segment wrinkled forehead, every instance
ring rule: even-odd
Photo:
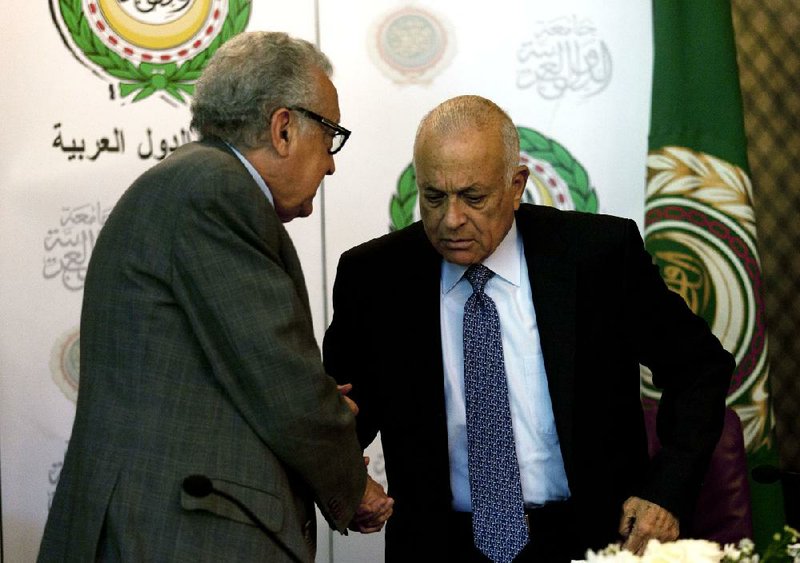
[[[436,165],[441,166],[448,164],[457,165],[467,165],[473,163],[479,163],[484,166],[497,161],[502,162],[503,158],[503,144],[500,135],[494,129],[479,129],[470,127],[452,131],[422,131],[417,137],[414,147],[414,161],[415,167]]]
[[[422,189],[430,187],[445,191],[457,191],[471,187],[480,187],[484,188],[504,184],[504,180],[507,175],[502,150],[492,150],[480,142],[480,138],[468,138],[459,137],[447,139],[443,142],[437,139],[431,139],[422,144],[414,162],[418,187]]]

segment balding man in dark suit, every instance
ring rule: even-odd
[[[693,314],[678,295],[668,290],[645,249],[634,221],[520,204],[529,171],[519,164],[519,140],[512,120],[491,101],[473,95],[446,100],[422,119],[413,148],[422,221],[352,249],[341,256],[333,292],[334,315],[324,341],[325,366],[336,379],[353,384],[352,396],[361,408],[356,421],[364,448],[381,432],[389,492],[397,504],[386,531],[386,561],[568,561],[621,538],[629,549],[640,552],[649,539],[672,540],[679,535],[679,520],[689,513],[722,426],[726,394],[734,363],[702,319]],[[655,384],[663,389],[657,428],[664,449],[650,462],[639,392],[639,363],[651,368]]]

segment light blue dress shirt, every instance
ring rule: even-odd
[[[514,223],[503,241],[482,264],[496,273],[486,284],[485,293],[495,301],[500,320],[511,415],[524,500],[527,507],[568,498],[570,494],[557,434],[542,355],[536,318],[522,241]],[[454,511],[471,512],[471,503],[468,472],[466,418],[463,371],[463,316],[464,304],[473,291],[469,282],[462,277],[467,267],[443,261],[441,273],[441,324],[451,483]]]
[[[254,179],[261,190],[267,198],[270,204],[274,207],[274,200],[270,190],[265,181],[249,161],[232,145],[226,142],[226,144],[243,164]]]

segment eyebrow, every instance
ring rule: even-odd
[[[418,186],[420,190],[430,190],[439,192],[444,193],[451,193],[460,194],[471,190],[478,191],[482,191],[481,185],[473,184],[473,185],[455,188],[454,190],[448,190],[444,189],[431,185]]]

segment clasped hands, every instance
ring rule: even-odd
[[[365,492],[361,502],[348,528],[365,534],[377,532],[381,530],[393,511],[394,499],[387,496],[382,486],[368,475]],[[358,415],[358,405],[346,395],[352,388],[352,384],[338,385],[339,392],[354,415]],[[364,456],[365,465],[369,465],[369,458]]]
[[[368,475],[366,488],[364,496],[348,528],[365,534],[377,532],[381,530],[393,512],[394,499],[387,496],[382,486]],[[369,464],[369,457],[364,457],[365,464]]]
[[[655,539],[663,543],[676,540],[679,535],[679,522],[672,513],[658,505],[637,497],[629,497],[623,505],[623,513],[620,523],[619,531],[625,541],[621,547],[637,555],[642,555],[650,539]]]

